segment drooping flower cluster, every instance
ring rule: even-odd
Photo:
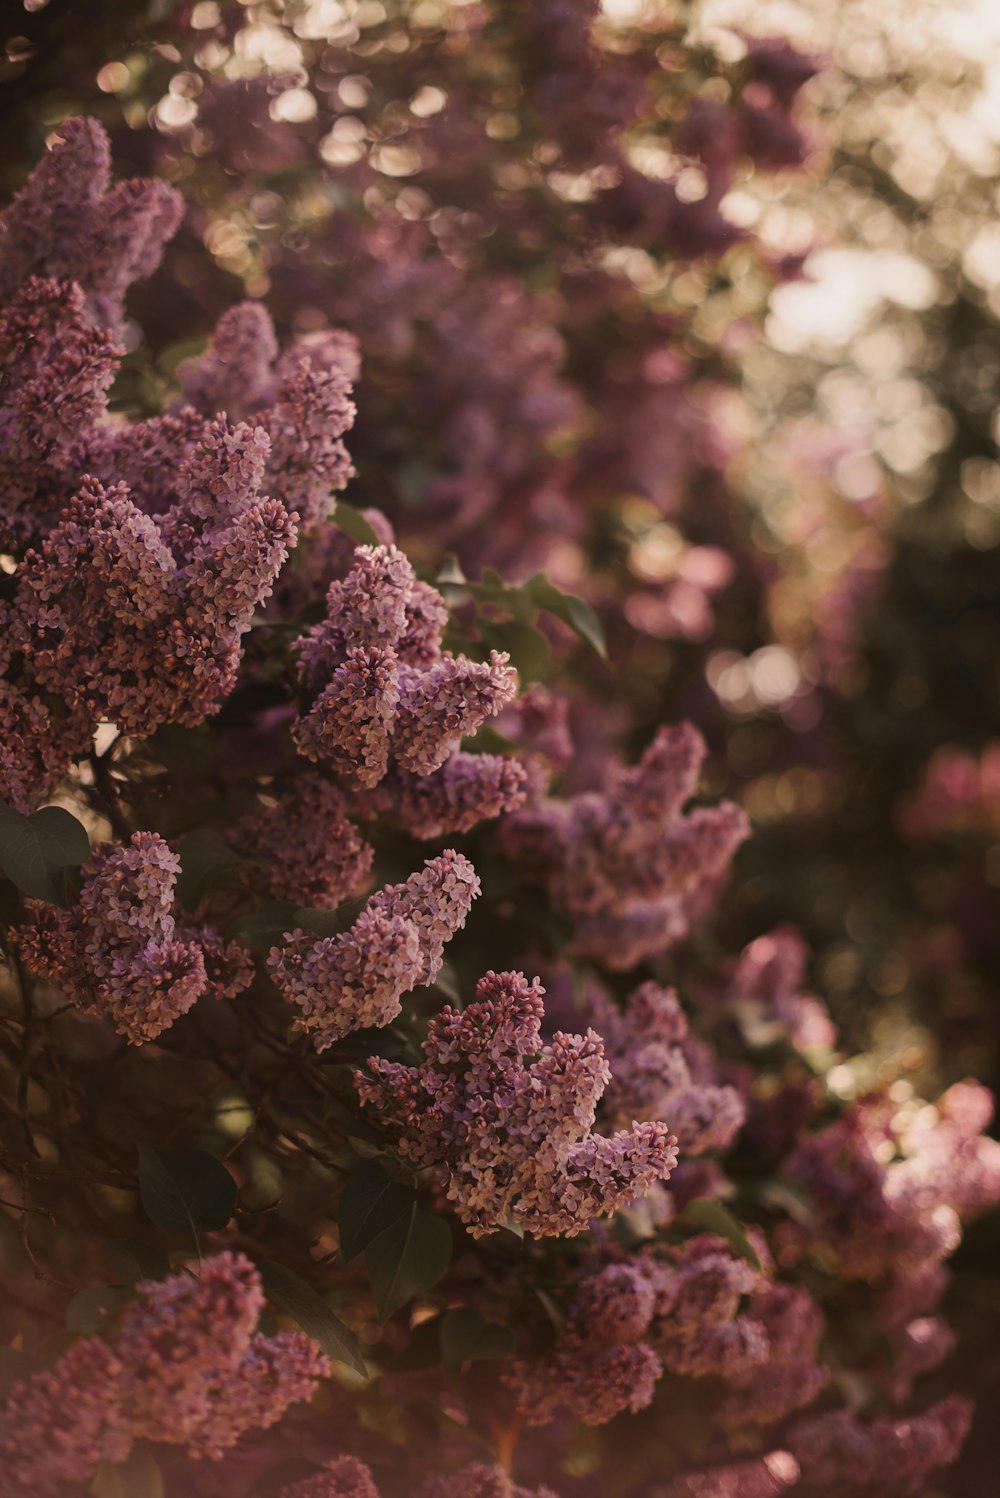
[[[564,800],[542,799],[511,815],[504,828],[504,845],[525,878],[544,883],[552,903],[575,919],[574,950],[615,970],[626,970],[644,958],[664,951],[687,933],[699,898],[716,882],[749,832],[745,816],[733,803],[682,811],[696,790],[706,747],[697,730],[687,724],[675,729],[662,728],[636,768],[613,768],[607,790],[581,793]]]
[[[17,1491],[58,1498],[67,1483],[87,1482],[102,1461],[121,1463],[138,1439],[182,1445],[194,1459],[218,1459],[248,1431],[265,1429],[280,1419],[291,1404],[310,1399],[331,1367],[312,1339],[298,1331],[266,1336],[255,1330],[265,1301],[258,1271],[243,1255],[226,1251],[204,1261],[196,1278],[184,1273],[138,1286],[142,1299],[127,1306],[110,1344],[92,1336],[76,1344],[49,1370],[19,1383],[0,1415],[0,1447],[6,1480]]]
[[[94,850],[76,908],[66,911],[41,901],[28,902],[32,918],[14,933],[21,956],[38,975],[52,981],[82,1013],[106,1019],[134,1045],[155,1039],[208,992],[228,999],[248,987],[254,971],[245,951],[236,943],[224,944],[213,930],[179,925],[174,914],[174,891],[181,860],[157,834],[139,832],[125,845],[108,843]]]
[[[415,1068],[370,1057],[370,1078],[358,1073],[357,1084],[362,1101],[378,1113],[403,1157],[418,1166],[436,1166],[448,1198],[474,1237],[481,1237],[511,1222],[539,1236],[574,1236],[586,1228],[589,1221],[633,1202],[669,1174],[676,1160],[676,1143],[663,1122],[649,1121],[607,1137],[591,1133],[599,1101],[611,1078],[601,1039],[592,1029],[583,1036],[557,1033],[549,1045],[541,1043],[542,989],[519,973],[488,973],[477,985],[476,1002],[460,1013],[447,1006],[430,1023],[422,1064]]]
[[[589,991],[590,1019],[602,1037],[612,1077],[602,1104],[602,1113],[609,1123],[620,1125],[630,1119],[664,1119],[676,1135],[682,1157],[729,1149],[744,1121],[745,1107],[737,1089],[694,1080],[684,1049],[688,1023],[674,991],[649,981],[634,991],[621,1010],[607,991],[596,984]]]
[[[297,930],[286,947],[272,949],[268,964],[281,995],[298,1008],[293,1027],[311,1035],[319,1052],[355,1029],[386,1026],[401,1012],[401,997],[416,987],[432,984],[442,968],[444,946],[464,924],[481,884],[469,860],[449,849],[403,883],[376,891],[350,928],[334,936],[318,938]]]
[[[297,641],[301,685],[309,704],[292,731],[300,751],[312,760],[329,765],[347,784],[370,790],[385,777],[391,761],[402,775],[425,777],[442,768],[464,735],[473,733],[515,695],[516,676],[505,655],[493,651],[487,664],[441,651],[441,635],[448,616],[438,592],[416,579],[408,559],[394,547],[360,547],[346,579],[332,583],[327,596],[327,619]],[[487,779],[486,800],[495,800],[496,792]]]
[[[874,1498],[878,1495],[914,1495],[923,1493],[928,1474],[955,1463],[972,1422],[969,1402],[952,1395],[922,1413],[905,1419],[878,1418],[866,1423],[848,1410],[833,1411],[799,1423],[790,1433],[789,1444],[800,1465],[804,1484],[822,1493],[845,1483],[852,1490]]]
[[[317,772],[299,773],[289,785],[268,796],[258,807],[244,816],[235,832],[240,843],[263,863],[263,877],[274,898],[294,900],[302,906],[334,906],[361,891],[370,873],[375,849],[363,840],[348,816],[347,800],[337,786]]]
[[[682,1378],[722,1378],[729,1393],[721,1404],[720,1419],[733,1429],[745,1424],[770,1424],[813,1401],[828,1377],[817,1361],[822,1315],[803,1289],[772,1283],[719,1238],[703,1234],[657,1257],[648,1250],[625,1261],[613,1261],[577,1282],[565,1328],[552,1352],[515,1360],[503,1377],[516,1392],[519,1408],[530,1424],[547,1424],[562,1408],[587,1425],[602,1425],[627,1409],[634,1413],[651,1402],[657,1380],[667,1371]]]

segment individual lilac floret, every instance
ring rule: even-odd
[[[301,906],[334,906],[362,890],[370,875],[374,851],[360,836],[348,816],[344,794],[323,775],[307,771],[240,820],[236,833],[239,842],[264,862],[262,876],[273,898],[294,900]]]
[[[369,797],[359,796],[355,804],[362,810],[366,806],[389,815],[414,838],[427,839],[468,831],[482,820],[492,820],[519,807],[525,799],[526,770],[519,760],[503,756],[468,753],[458,750],[437,770],[426,776],[411,775],[404,771],[390,772]]]
[[[132,1437],[119,1418],[123,1366],[108,1344],[93,1336],[68,1349],[53,1368],[34,1374],[15,1386],[0,1415],[0,1457],[5,1491],[40,1498],[61,1498],[67,1485],[87,1482],[101,1462],[120,1463],[127,1457]]]
[[[441,969],[445,944],[463,926],[481,886],[472,866],[463,856],[448,849],[401,884],[385,887],[371,897],[351,928],[332,937],[317,938],[300,931],[293,933],[288,947],[272,949],[269,961],[275,983],[284,998],[299,1008],[293,1027],[311,1035],[319,1052],[356,1029],[387,1026],[401,1011],[401,997],[415,988],[433,983]]]
[[[371,1077],[356,1074],[361,1099],[378,1112],[402,1156],[417,1166],[434,1165],[461,1220],[477,1239],[511,1223],[540,1236],[575,1235],[585,1230],[590,1220],[635,1202],[656,1182],[667,1178],[676,1160],[676,1143],[662,1122],[646,1122],[607,1138],[591,1133],[598,1102],[611,1077],[600,1038],[592,1029],[583,1036],[557,1033],[549,1046],[541,1042],[542,988],[519,973],[488,973],[477,986],[477,1001],[462,1013],[447,1006],[430,1023],[422,1064],[415,1068],[370,1057]]]
[[[504,840],[507,851],[528,878],[545,884],[553,904],[575,918],[574,950],[615,970],[626,970],[645,958],[663,951],[687,934],[697,909],[714,888],[749,830],[745,815],[732,803],[681,811],[696,789],[706,746],[696,730],[688,724],[662,730],[634,769],[612,768],[607,791],[581,793],[566,800],[542,799],[514,814],[505,825]]]
[[[267,430],[272,446],[266,474],[266,490],[299,516],[304,530],[311,530],[333,512],[335,492],[343,488],[354,472],[342,438],[352,425],[357,411],[349,395],[358,371],[357,345],[351,335],[336,331],[294,344],[280,358],[271,318],[259,303],[244,302],[224,312],[218,322],[209,349],[199,358],[180,365],[178,372],[187,400],[207,417],[224,410],[230,419],[250,419]]]
[[[183,200],[173,188],[157,179],[132,179],[110,186],[111,155],[107,134],[97,120],[77,118],[62,122],[52,146],[0,220],[0,301],[6,302],[30,275],[41,275],[78,283],[85,295],[88,318],[101,327],[117,328],[123,320],[123,297],[132,282],[150,275],[160,262],[163,244],[173,236],[183,216]]]
[[[591,988],[590,1019],[603,1038],[612,1078],[603,1103],[603,1115],[618,1126],[631,1119],[665,1119],[677,1136],[680,1153],[686,1157],[731,1147],[745,1119],[745,1107],[739,1092],[731,1086],[718,1086],[694,1080],[682,1047],[687,1033],[687,1022],[674,990],[647,981],[630,995],[623,1012],[603,988]]]
[[[327,618],[296,641],[301,685],[309,704],[292,731],[300,751],[310,759],[328,764],[347,784],[371,790],[384,778],[393,760],[403,771],[425,777],[444,765],[464,735],[471,734],[514,697],[517,677],[506,656],[492,651],[489,662],[479,663],[440,652],[441,634],[448,615],[436,590],[417,580],[406,557],[394,546],[358,547],[355,564],[345,578],[331,584],[327,597]]]
[[[846,1490],[868,1494],[873,1498],[896,1498],[923,1493],[929,1473],[955,1463],[971,1426],[972,1406],[959,1396],[949,1396],[922,1413],[905,1419],[877,1418],[866,1424],[855,1413],[840,1409],[803,1421],[793,1428],[787,1439],[791,1450],[801,1466],[804,1483],[819,1492]]]
[[[247,986],[253,974],[238,946],[224,947],[214,932],[207,935],[203,946],[196,933],[179,929],[173,913],[175,882],[181,866],[178,857],[156,833],[138,832],[126,846],[110,843],[95,849],[76,908],[68,912],[39,901],[28,901],[31,918],[14,933],[21,955],[35,973],[57,985],[82,1013],[106,1019],[134,1045],[155,1039],[207,991],[231,995]]]

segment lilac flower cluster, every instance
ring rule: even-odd
[[[586,1425],[602,1425],[627,1410],[634,1413],[651,1403],[656,1383],[667,1372],[677,1377],[721,1379],[725,1392],[716,1411],[722,1428],[738,1434],[744,1426],[770,1426],[813,1402],[829,1379],[818,1358],[824,1324],[821,1311],[802,1287],[775,1283],[737,1256],[719,1239],[704,1234],[658,1256],[649,1251],[628,1260],[617,1259],[586,1275],[575,1287],[566,1326],[552,1352],[516,1359],[503,1376],[517,1396],[519,1408],[530,1424],[545,1425],[563,1409]]]
[[[334,906],[361,891],[371,871],[374,849],[364,841],[349,818],[347,801],[341,790],[320,774],[308,771],[296,775],[287,786],[261,797],[258,806],[242,818],[235,831],[240,845],[263,862],[263,877],[273,898],[295,900],[299,905]]]
[[[298,515],[303,529],[310,531],[333,512],[335,491],[343,488],[354,472],[342,438],[353,424],[356,410],[348,395],[361,367],[356,342],[350,334],[334,331],[292,344],[280,357],[273,325],[264,307],[247,301],[228,310],[220,318],[208,349],[201,357],[181,365],[177,373],[189,404],[207,417],[223,409],[230,419],[250,420],[266,429],[271,443],[264,477],[268,492]]]
[[[542,1488],[529,1490],[515,1483],[501,1467],[475,1462],[451,1476],[429,1478],[414,1491],[414,1498],[556,1498],[550,1489]],[[282,1488],[281,1498],[381,1498],[369,1468],[352,1457],[340,1457],[327,1464],[319,1474]]]
[[[476,1001],[461,1013],[447,1006],[430,1023],[422,1065],[411,1067],[370,1057],[370,1076],[356,1075],[360,1096],[388,1128],[402,1156],[416,1166],[436,1166],[448,1199],[475,1238],[511,1224],[540,1236],[574,1236],[586,1228],[590,1220],[630,1204],[670,1173],[676,1159],[676,1142],[661,1121],[644,1122],[606,1137],[592,1133],[598,1103],[611,1078],[601,1039],[592,1029],[583,1036],[557,1033],[547,1046],[541,1039],[543,989],[517,973],[489,973],[477,984]]]
[[[706,746],[697,731],[687,724],[675,729],[663,728],[635,768],[612,768],[607,791],[582,792],[567,799],[538,799],[508,818],[503,830],[504,847],[525,878],[544,883],[553,904],[575,918],[574,950],[615,970],[626,970],[644,958],[664,951],[687,933],[697,904],[718,879],[749,830],[745,816],[732,802],[682,812],[696,789]]]
[[[649,981],[633,991],[622,1010],[604,988],[594,983],[589,990],[589,1018],[602,1037],[612,1077],[602,1104],[602,1115],[613,1125],[629,1120],[665,1119],[677,1137],[680,1151],[685,1158],[731,1147],[744,1121],[745,1107],[739,1092],[732,1086],[717,1086],[693,1079],[683,1046],[689,1029],[675,991]]]
[[[449,849],[401,884],[386,887],[372,895],[352,927],[336,936],[316,938],[300,930],[291,934],[289,946],[271,949],[269,963],[276,985],[284,998],[299,1008],[293,1027],[311,1036],[318,1052],[356,1029],[387,1026],[401,1011],[401,997],[416,987],[433,983],[442,966],[444,946],[464,924],[481,885],[469,860]]]
[[[76,908],[68,912],[41,901],[29,901],[30,919],[13,933],[23,959],[40,976],[56,984],[81,1013],[106,1019],[134,1045],[155,1039],[206,993],[228,998],[244,990],[253,978],[253,964],[238,943],[224,944],[213,930],[179,926],[174,913],[174,889],[181,861],[156,833],[138,832],[127,845],[107,843],[94,850]]]
[[[417,580],[406,557],[394,547],[362,547],[346,579],[332,583],[327,596],[327,618],[297,641],[301,686],[309,704],[292,731],[299,749],[308,758],[329,765],[346,783],[368,790],[380,784],[392,761],[402,773],[425,778],[443,767],[464,735],[471,734],[515,696],[516,676],[506,656],[495,651],[484,665],[440,651],[441,636],[448,614],[436,590]],[[495,803],[497,792],[487,773],[486,801]],[[447,791],[437,793],[437,805],[446,805]]]
[[[66,1482],[87,1482],[102,1461],[121,1463],[138,1439],[182,1445],[194,1459],[218,1459],[249,1431],[264,1429],[278,1421],[291,1404],[311,1399],[320,1379],[329,1376],[331,1366],[313,1341],[302,1332],[281,1332],[268,1337],[255,1330],[265,1300],[258,1271],[243,1255],[226,1251],[204,1261],[196,1278],[185,1273],[140,1285],[141,1300],[127,1306],[110,1344],[92,1336],[76,1344],[50,1369],[18,1384],[0,1415],[0,1455],[11,1490],[57,1498]]]
[[[832,1411],[799,1423],[790,1433],[789,1444],[800,1465],[804,1483],[818,1491],[831,1491],[842,1483],[873,1498],[885,1495],[915,1495],[923,1493],[929,1473],[949,1466],[958,1458],[972,1419],[969,1402],[957,1396],[949,1396],[919,1415],[903,1419],[878,1418],[866,1423],[848,1410]]]

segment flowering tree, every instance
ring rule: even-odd
[[[792,107],[815,63],[779,40],[752,40],[728,63],[671,28],[615,34],[587,10],[545,5],[408,11],[292,17],[338,108],[316,150],[347,173],[364,213],[336,215],[315,243],[288,242],[270,267],[281,338],[260,296],[221,309],[209,341],[178,364],[158,410],[138,410],[122,373],[129,287],[154,276],[183,206],[162,179],[111,180],[108,137],[93,119],[68,119],[2,219],[0,481],[4,534],[0,851],[9,978],[2,1024],[6,1402],[0,1415],[0,1492],[459,1498],[916,1494],[959,1454],[972,1412],[960,1394],[919,1389],[953,1347],[939,1305],[964,1222],[1000,1201],[1000,1146],[988,1138],[989,1094],[971,1081],[926,1104],[885,1076],[859,1097],[827,1007],[806,990],[803,944],[783,927],[728,955],[704,934],[750,824],[737,805],[699,796],[706,744],[689,723],[645,735],[631,687],[616,693],[615,648],[652,617],[647,592],[588,565],[610,511],[669,504],[660,472],[688,371],[676,355],[698,322],[654,310],[663,288],[750,237],[722,211],[738,172],[800,165],[807,147]],[[238,200],[303,146],[286,124],[303,80],[228,79],[220,63],[197,115]],[[691,590],[707,613],[719,557],[658,592],[655,617],[691,622]],[[230,15],[197,5],[195,28],[233,35]],[[527,289],[539,244],[556,281]],[[373,59],[370,79],[345,71],[342,54]],[[385,186],[420,170],[416,197]],[[596,602],[610,623],[610,676]]]

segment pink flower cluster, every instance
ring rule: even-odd
[[[101,1462],[121,1463],[137,1440],[179,1444],[195,1459],[218,1459],[248,1432],[273,1426],[291,1404],[312,1399],[319,1380],[330,1375],[330,1365],[311,1338],[298,1331],[266,1336],[255,1330],[265,1301],[258,1271],[243,1255],[226,1251],[204,1261],[196,1278],[185,1273],[140,1285],[141,1300],[127,1306],[109,1344],[94,1336],[77,1343],[49,1369],[19,1383],[0,1415],[0,1458],[9,1490],[54,1498],[65,1491],[63,1484],[87,1482]]]
[[[340,789],[320,773],[307,771],[298,773],[288,784],[262,795],[258,806],[241,819],[235,834],[241,846],[263,863],[262,876],[273,898],[294,900],[302,906],[334,906],[360,892],[369,877],[375,849],[363,840],[348,816],[348,802]]]
[[[541,1488],[529,1490],[515,1483],[501,1467],[475,1462],[451,1476],[431,1477],[414,1490],[414,1498],[557,1498],[548,1488]],[[281,1498],[381,1498],[369,1467],[351,1457],[340,1457],[327,1464],[319,1474],[282,1488]]]
[[[661,729],[636,768],[612,768],[607,790],[580,793],[567,799],[539,799],[513,814],[502,829],[505,848],[525,878],[543,883],[554,906],[575,918],[574,950],[615,970],[627,970],[644,958],[661,953],[687,934],[697,905],[718,880],[749,831],[745,815],[732,802],[682,811],[696,789],[705,751],[703,739],[691,725]]]
[[[602,1037],[612,1079],[603,1099],[602,1114],[611,1123],[620,1125],[630,1119],[665,1119],[677,1137],[681,1155],[690,1156],[731,1148],[745,1118],[745,1105],[734,1086],[717,1086],[694,1079],[683,1047],[689,1028],[675,991],[647,981],[634,991],[621,1010],[607,991],[595,984],[589,991],[589,1018]]]
[[[448,614],[436,590],[416,579],[408,559],[394,547],[361,547],[347,577],[331,584],[327,597],[327,618],[297,641],[301,685],[308,705],[292,731],[298,747],[308,758],[329,765],[346,783],[368,790],[380,784],[392,761],[402,774],[425,777],[442,768],[464,735],[471,734],[514,697],[517,677],[506,656],[496,652],[483,664],[441,651],[441,636]]]
[[[421,1066],[411,1067],[374,1057],[367,1062],[371,1075],[356,1074],[360,1096],[387,1127],[402,1157],[417,1166],[436,1166],[448,1199],[476,1239],[509,1225],[543,1236],[573,1236],[585,1230],[590,1220],[631,1204],[672,1171],[677,1146],[664,1123],[650,1120],[608,1137],[592,1134],[598,1103],[611,1078],[600,1037],[591,1029],[584,1036],[556,1033],[550,1045],[541,1042],[542,990],[518,973],[488,973],[477,985],[476,1002],[460,1013],[447,1006],[430,1023]]]
[[[377,890],[349,929],[334,936],[318,938],[299,930],[292,934],[288,947],[272,949],[268,962],[281,996],[299,1008],[293,1027],[311,1036],[319,1052],[355,1029],[386,1026],[400,1013],[402,996],[416,987],[433,983],[442,966],[444,946],[464,924],[481,885],[469,860],[449,849],[403,883]]]
[[[228,999],[245,989],[253,978],[253,966],[246,952],[236,943],[225,944],[212,929],[179,926],[174,914],[174,889],[180,866],[178,857],[156,833],[138,832],[127,845],[107,843],[94,850],[76,908],[68,912],[41,901],[29,901],[30,919],[13,933],[22,957],[36,974],[53,982],[82,1013],[106,1019],[134,1045],[155,1039],[207,992]]]

